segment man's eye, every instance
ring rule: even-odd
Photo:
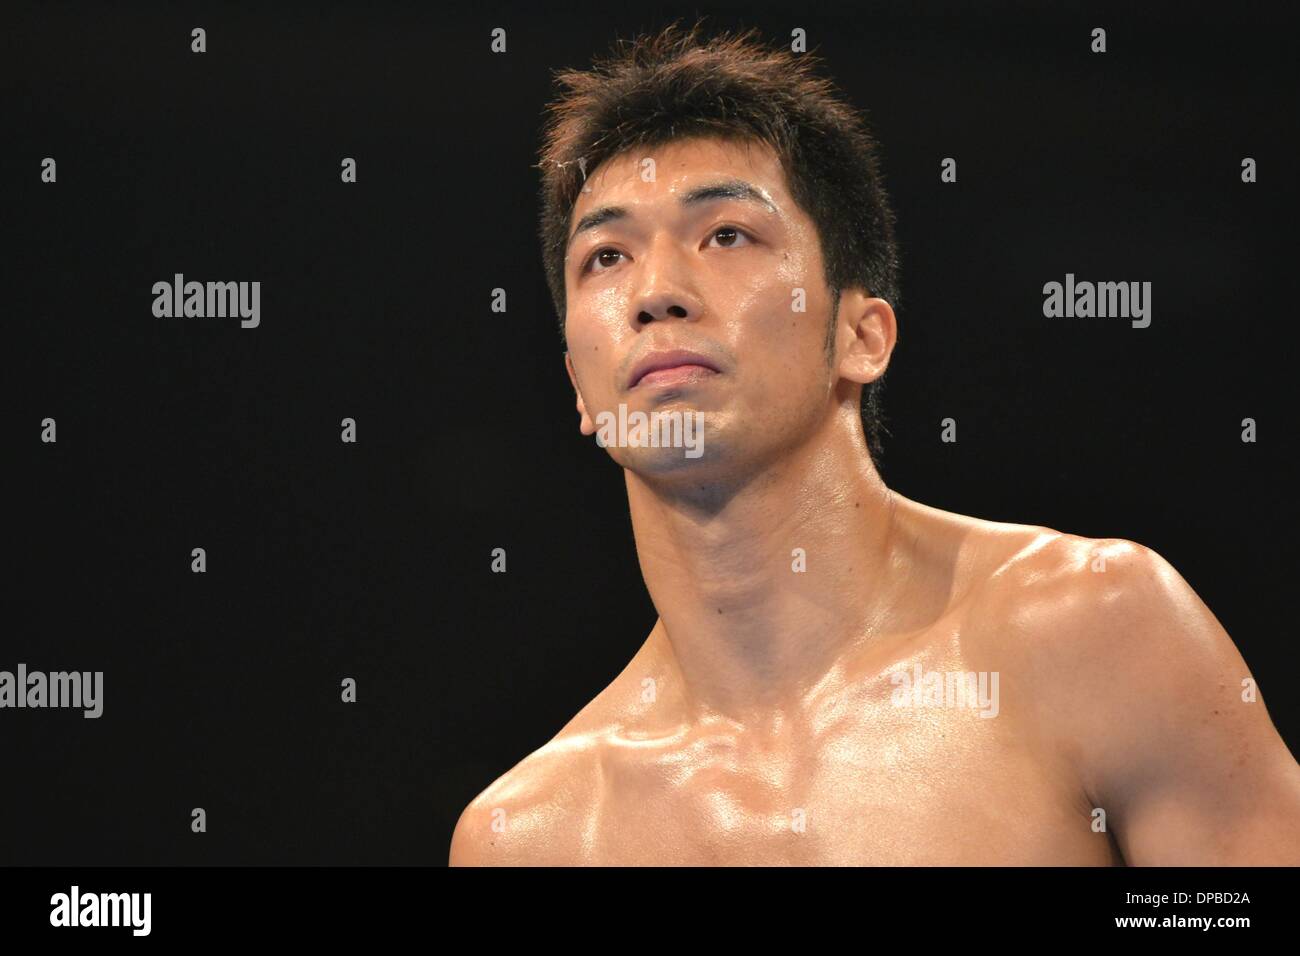
[[[728,226],[719,226],[710,233],[711,239],[724,235],[728,235],[734,237],[723,243],[723,248],[731,248],[735,246],[735,241],[737,237],[743,237],[747,242],[752,241],[751,237],[745,232],[736,227]]]
[[[601,269],[592,270],[592,265],[603,256],[610,254],[617,255],[622,255],[618,250],[608,247],[604,247],[597,250],[589,257],[584,265],[584,271],[593,271],[598,272],[607,270]]]

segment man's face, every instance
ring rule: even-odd
[[[824,353],[831,304],[816,227],[790,196],[780,162],[769,146],[696,138],[612,158],[590,174],[573,210],[565,262],[567,366],[577,394],[583,434],[593,434],[607,412],[616,421],[620,411],[704,413],[703,456],[688,458],[681,448],[608,447],[618,464],[640,473],[719,477],[743,464],[762,466],[807,437],[830,410],[834,380]],[[679,349],[699,354],[718,371],[688,370],[631,380],[638,365],[654,353]],[[704,188],[719,186],[736,196],[691,195]],[[586,216],[617,206],[594,225],[583,227]]]

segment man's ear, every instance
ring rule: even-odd
[[[565,367],[576,395],[576,407],[580,415],[580,432],[585,435],[594,435],[596,430],[585,408],[585,404],[582,398],[576,372],[573,366],[570,354],[567,350],[564,354]]]
[[[847,288],[842,291],[837,319],[836,339],[839,375],[851,381],[867,384],[879,378],[885,373],[897,340],[897,322],[893,308],[886,300],[870,296],[866,291],[856,288]]]

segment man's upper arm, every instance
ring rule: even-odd
[[[1068,665],[1054,673],[1062,719],[1067,723],[1088,794],[1097,802],[1128,863],[1135,865],[1300,865],[1300,769],[1268,717],[1261,694],[1235,645],[1206,606],[1172,566],[1155,552],[1130,541],[1091,542],[1087,567],[1076,572],[1089,611],[1061,624],[1069,640],[1052,642],[1056,663]]]

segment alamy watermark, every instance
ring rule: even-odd
[[[81,708],[84,718],[99,718],[103,709],[103,672],[53,672],[48,674],[38,671],[29,672],[24,663],[18,663],[16,673],[0,670],[0,708]]]
[[[69,893],[57,893],[51,896],[50,925],[56,927],[131,927],[134,936],[148,936],[151,930],[151,893],[81,893],[79,886],[73,884]]]
[[[1051,280],[1043,286],[1043,315],[1050,318],[1068,317],[1122,317],[1132,319],[1131,325],[1135,328],[1145,328],[1151,324],[1151,282],[1107,282],[1075,281],[1074,273],[1067,273],[1065,284]]]
[[[606,410],[597,414],[596,442],[602,447],[662,447],[685,448],[684,457],[697,458],[703,454],[704,430],[704,412],[655,411],[648,414],[638,410],[629,413],[626,404],[620,402],[617,415]]]
[[[924,671],[920,663],[916,663],[911,674],[903,668],[891,672],[890,678],[895,687],[891,694],[891,702],[896,707],[967,707],[980,710],[980,718],[996,717],[999,711],[998,694],[999,672]]]
[[[242,328],[256,328],[260,323],[260,281],[199,282],[195,281],[185,282],[183,273],[176,273],[171,284],[164,280],[154,283],[152,290],[154,296],[153,315],[160,318],[185,317],[240,317]]]

